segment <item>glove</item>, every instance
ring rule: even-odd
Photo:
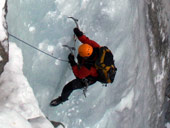
[[[68,56],[69,62],[71,66],[77,65],[76,64],[76,63],[74,59],[74,55],[71,54],[71,52]]]
[[[82,33],[78,28],[74,28],[73,30],[76,36],[79,37],[83,35],[83,31]]]

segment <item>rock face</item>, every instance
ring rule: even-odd
[[[3,0],[5,2],[2,2],[3,6],[2,4],[0,8],[2,11],[0,11],[1,14],[0,14],[2,17],[2,22],[0,22],[0,76],[2,72],[3,72],[5,64],[8,62],[8,50],[9,44],[8,40],[7,27],[6,19],[7,9],[7,1]]]
[[[165,82],[160,82],[155,84],[155,86],[159,86],[162,87],[162,91],[164,95],[165,93],[165,97],[161,100],[160,101],[162,105],[161,107],[164,112],[163,113],[161,117],[160,122],[170,122],[170,99],[169,101],[170,95],[170,51],[170,24],[170,7],[169,9],[170,2],[167,0],[148,0],[147,3],[147,18],[151,26],[152,27],[147,29],[148,31],[148,36],[153,37],[152,40],[148,40],[150,53],[152,64],[154,64],[154,63],[158,65],[156,69],[152,68],[153,69],[152,72],[154,75],[155,76],[158,74],[166,74],[163,79],[164,79]],[[155,58],[157,59],[152,59]]]

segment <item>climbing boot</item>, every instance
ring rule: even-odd
[[[50,102],[50,106],[56,106],[62,103],[63,101],[62,102],[62,97],[61,96],[55,99]]]

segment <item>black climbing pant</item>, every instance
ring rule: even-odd
[[[86,85],[86,84],[84,80],[79,79],[75,79],[69,82],[69,83],[65,85],[62,91],[61,96],[63,102],[67,100],[68,100],[68,98],[73,91],[77,89],[81,89],[87,86]],[[89,86],[95,83],[96,81],[97,80],[93,80],[85,79],[88,81],[86,81],[88,85]]]

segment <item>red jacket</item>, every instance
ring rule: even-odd
[[[76,65],[72,66],[72,68],[73,72],[76,77],[81,79],[85,78],[89,76],[96,77],[98,76],[97,70],[96,70],[95,66],[91,66],[90,69],[89,69],[83,65],[82,65],[78,67],[78,65]],[[89,38],[84,35],[81,36],[77,38],[83,43],[89,44],[90,45],[94,48],[100,48],[100,45],[94,41],[89,39]]]

